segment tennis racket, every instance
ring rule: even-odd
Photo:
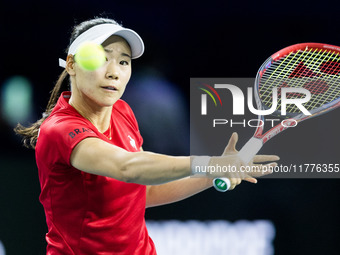
[[[328,112],[340,106],[340,47],[336,46],[318,43],[302,43],[287,47],[274,54],[265,61],[259,69],[255,80],[254,89],[254,96],[256,101],[257,109],[262,110],[266,110],[271,109],[273,102],[273,88],[277,88],[277,96],[286,90],[282,88],[304,88],[310,92],[310,100],[302,105],[309,111],[310,115],[304,114],[299,107],[293,104],[286,105],[286,115],[282,116],[281,107],[282,100],[278,97],[276,110],[272,114],[286,119],[284,124],[280,123],[263,134],[263,125],[256,128],[254,135],[244,146],[239,152],[239,156],[244,163],[248,164],[268,140],[290,127],[295,125],[300,122],[320,115]],[[223,178],[218,178],[213,180],[214,187],[219,191],[224,192],[228,190],[230,185],[230,180]],[[287,99],[301,98],[307,96],[300,93],[285,93]],[[258,121],[264,122],[264,116],[258,115]]]

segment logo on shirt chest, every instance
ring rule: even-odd
[[[137,148],[135,140],[129,135],[128,136],[129,140],[130,138],[130,144],[133,148],[137,150]]]

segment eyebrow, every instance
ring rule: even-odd
[[[131,58],[132,58],[129,54],[125,53],[120,54],[123,56],[125,56]]]
[[[104,51],[108,53],[112,53],[114,51],[111,49],[104,48]],[[129,54],[123,52],[122,54],[121,52],[121,56],[123,56],[127,57],[132,58]]]

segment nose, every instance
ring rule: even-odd
[[[118,68],[115,62],[116,61],[109,61],[108,65],[107,66],[106,74],[106,78],[112,80],[117,80],[119,79],[119,75]]]

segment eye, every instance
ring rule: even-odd
[[[121,63],[119,64],[124,65],[129,65],[129,62],[124,60],[123,60],[119,62]]]

